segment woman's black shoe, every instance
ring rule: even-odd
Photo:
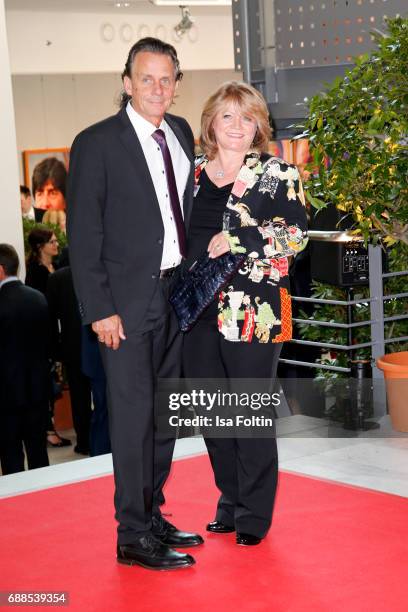
[[[59,448],[64,447],[71,446],[72,443],[71,440],[61,437],[57,432],[53,431],[54,432],[47,432],[47,445],[53,448]],[[51,437],[54,436],[59,440],[57,442],[53,442],[48,438]]]
[[[207,524],[206,529],[208,531],[214,533],[231,533],[235,531],[235,528],[233,527],[228,526],[219,521],[214,521]]]
[[[190,555],[176,551],[161,542],[151,534],[139,538],[133,543],[121,546],[117,545],[117,562],[128,565],[139,565],[148,569],[159,570],[167,570],[188,567],[194,564],[196,560]]]
[[[261,538],[258,537],[250,534],[241,533],[237,533],[236,541],[238,545],[247,546],[251,546],[259,544],[261,542]]]

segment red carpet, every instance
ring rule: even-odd
[[[170,572],[154,572],[137,567],[122,566],[115,562],[115,527],[112,515],[113,478],[107,477],[1,500],[0,571],[0,590],[42,591],[70,591],[70,611],[154,611],[170,612],[182,610],[204,611],[337,612],[401,612],[407,610],[408,504],[405,498],[340,485],[282,472],[273,527],[265,542],[254,548],[236,547],[233,535],[208,535],[205,545],[192,551],[198,563],[192,568]],[[173,521],[184,529],[204,532],[204,524],[213,517],[217,493],[213,485],[207,456],[176,462],[167,491],[167,509],[173,513]]]

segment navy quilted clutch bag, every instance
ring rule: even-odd
[[[175,311],[181,331],[188,331],[198,319],[203,311],[207,308],[221,290],[234,275],[245,260],[245,254],[234,255],[229,252],[214,259],[209,258],[208,253],[206,252],[197,259],[186,273],[180,277],[173,290],[169,299]]]

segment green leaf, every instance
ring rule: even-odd
[[[327,203],[323,201],[318,198],[312,196],[309,191],[306,191],[306,196],[308,200],[315,209],[320,210],[327,207],[328,203]]]

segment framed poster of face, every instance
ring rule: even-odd
[[[55,158],[62,162],[68,171],[69,161],[69,153],[70,149],[66,147],[61,148],[53,148],[43,149],[25,150],[22,152],[23,158],[24,184],[32,190],[32,177],[34,169],[39,163],[48,158]]]

